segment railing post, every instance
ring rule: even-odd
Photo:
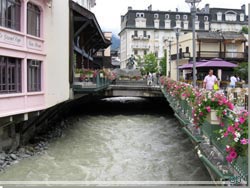
[[[248,95],[245,94],[245,108],[248,112]]]
[[[100,73],[98,73],[96,79],[96,84],[98,88],[100,85]]]

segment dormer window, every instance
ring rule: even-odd
[[[159,14],[154,14],[154,19],[158,19],[159,18]]]
[[[225,20],[228,21],[237,21],[237,12],[233,11],[230,10],[230,11],[225,12]]]
[[[165,19],[169,20],[168,19],[170,18],[169,14],[165,14]]]
[[[188,18],[188,16],[187,15],[183,15],[183,20],[187,20]]]
[[[180,20],[180,15],[176,15],[176,20]]]
[[[204,21],[208,21],[208,16],[204,16]]]
[[[195,17],[196,22],[197,21],[198,21],[199,18],[197,14]]]
[[[241,22],[245,21],[245,16],[242,12],[240,15],[240,21],[243,21]]]
[[[222,14],[223,13],[219,12],[217,14],[217,21],[222,21]]]
[[[136,17],[139,18],[143,18],[144,17],[144,13],[136,13]]]

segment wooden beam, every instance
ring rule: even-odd
[[[84,22],[89,20],[87,17],[77,16],[78,17],[74,17],[74,22]]]
[[[74,38],[78,36],[83,30],[84,29],[86,28],[89,23],[89,21],[86,21],[74,34]]]

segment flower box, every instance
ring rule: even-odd
[[[74,76],[76,78],[80,78],[80,73],[75,73]]]
[[[218,118],[216,112],[218,111],[211,109],[211,112],[208,113],[207,116],[206,120],[211,124],[213,124],[216,125],[214,124],[219,125],[220,123],[220,122]]]

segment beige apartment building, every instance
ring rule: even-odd
[[[214,32],[196,32],[196,53],[197,61],[215,59],[213,58],[218,58],[229,62],[236,63],[236,64],[240,62],[247,61],[247,39],[243,34],[235,32]],[[192,61],[193,53],[192,33],[186,33],[188,34],[181,35],[179,39],[179,67]],[[168,54],[171,58],[167,58],[167,73],[171,76],[172,80],[177,78],[177,46],[175,39],[171,44],[171,55],[169,50],[170,46],[168,41],[165,45],[166,46]],[[180,72],[180,76],[183,76],[185,79],[185,75],[193,70],[185,70],[184,72]]]

